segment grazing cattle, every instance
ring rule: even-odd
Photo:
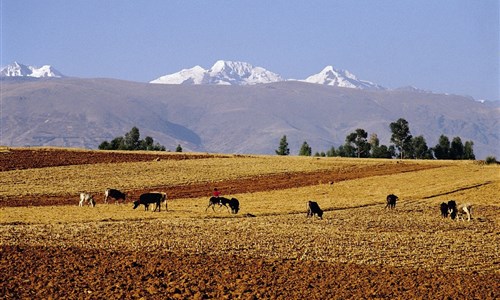
[[[225,206],[228,210],[229,213],[229,209],[228,204],[230,203],[230,199],[228,199],[224,197],[216,197],[214,196],[209,199],[209,203],[205,211],[209,210],[207,209],[211,207],[215,213],[215,208],[214,210],[215,205],[219,205],[219,208],[223,206]]]
[[[322,219],[323,211],[319,206],[317,202],[312,201],[308,201],[307,206],[307,217],[312,217],[316,214],[318,218]]]
[[[440,207],[441,215],[443,218],[447,218],[449,214],[448,209],[448,204],[444,202],[442,203],[441,203]]]
[[[94,207],[95,207],[96,204],[94,198],[93,200],[93,196],[87,193],[80,193],[80,197],[79,206],[81,207],[86,203],[91,206]]]
[[[455,219],[457,215],[457,206],[456,201],[452,200],[451,200],[447,202],[448,210],[448,214],[450,215],[451,219]]]
[[[126,198],[126,194],[116,189],[107,188],[105,191],[105,195],[104,202],[107,203],[108,198],[112,198],[115,199],[115,204],[116,202],[116,201],[123,200],[123,204],[125,202]]]
[[[145,193],[141,195],[140,194],[139,200],[133,202],[134,204],[133,210],[134,209],[136,209],[141,204],[145,206],[145,211],[149,210],[149,205],[154,203],[156,205],[154,211],[158,210],[160,213],[161,209],[161,204],[162,202],[166,202],[167,197],[166,193],[158,192],[152,192],[150,193]]]
[[[397,200],[399,199],[396,195],[392,194],[389,194],[386,199],[386,203],[387,203],[385,208],[389,208],[391,209],[395,208]]]
[[[471,219],[472,209],[472,205],[468,203],[458,205],[457,214],[458,219],[464,220],[465,214],[467,217],[467,221],[470,221]]]
[[[235,198],[227,199],[229,198],[221,197],[211,197],[209,200],[209,204],[206,209],[206,212],[210,206],[211,208],[212,206],[213,211],[215,211],[214,207],[216,206],[214,205],[219,205],[219,208],[223,206],[227,208],[228,212],[230,212],[234,214],[237,214],[239,210],[239,201]]]
[[[228,204],[231,209],[231,211],[233,214],[237,214],[239,210],[239,201],[235,198],[231,198]]]

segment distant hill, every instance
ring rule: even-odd
[[[377,133],[383,144],[389,145],[390,133],[389,124],[403,117],[409,122],[412,135],[424,135],[429,147],[437,144],[439,135],[444,134],[451,138],[459,135],[463,141],[473,140],[476,155],[479,159],[491,154],[500,157],[499,124],[500,107],[496,103],[488,102],[481,103],[467,97],[429,93],[411,89],[393,90],[364,90],[290,81],[253,85],[171,85],[140,83],[108,79],[81,79],[71,78],[30,80],[21,78],[2,78],[1,144],[10,146],[45,145],[91,148],[95,149],[102,141],[123,135],[136,125],[140,130],[142,138],[148,135],[172,151],[180,143],[185,151],[236,153],[274,154],[283,135],[287,135],[292,154],[297,154],[302,143],[307,140],[313,151],[326,151],[332,146],[337,147],[344,143],[346,135],[358,128],[364,128],[369,134]]]

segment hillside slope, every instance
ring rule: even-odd
[[[359,127],[371,133],[377,133],[382,144],[389,144],[390,135],[389,124],[400,118],[404,118],[409,122],[412,135],[424,135],[429,146],[434,146],[441,134],[473,141],[476,155],[480,159],[488,155],[500,156],[499,143],[499,107],[489,103],[480,103],[466,97],[403,90],[397,91],[373,91],[342,88],[298,82],[284,82],[246,86],[159,85],[106,79],[84,79],[66,78],[54,80],[2,79],[2,112],[1,119],[2,135],[1,144],[14,146],[43,145],[95,148],[104,140],[123,135],[136,125],[140,130],[142,138],[148,135],[171,150],[179,144],[187,151],[272,154],[277,147],[282,136],[287,135],[292,155],[296,154],[305,140],[315,152],[328,150],[332,145],[336,147],[344,142],[346,135]]]

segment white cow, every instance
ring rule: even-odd
[[[95,207],[96,204],[94,198],[93,200],[93,196],[87,193],[80,193],[80,199],[79,206],[81,207],[86,203],[87,203],[93,207]]]
[[[464,220],[465,214],[467,217],[467,221],[470,221],[471,219],[472,210],[472,206],[470,203],[466,203],[458,206],[457,212],[457,216],[459,220],[460,219]]]

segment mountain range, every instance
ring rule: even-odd
[[[206,85],[248,85],[272,83],[286,81],[300,81],[325,85],[361,89],[385,89],[384,87],[365,80],[360,80],[353,74],[346,70],[337,70],[332,66],[328,66],[318,73],[310,76],[303,80],[287,79],[282,78],[279,74],[269,71],[261,67],[257,67],[245,62],[219,60],[209,69],[205,69],[198,65],[189,69],[184,69],[178,72],[165,75],[151,81],[149,83],[162,84]],[[47,65],[40,68],[20,64],[16,62],[1,69],[0,72],[0,77],[66,77],[50,66]]]
[[[464,141],[472,140],[477,158],[483,158],[490,154],[500,158],[500,143],[499,104],[487,101],[482,103],[469,97],[431,93],[409,88],[395,90],[350,88],[298,81],[281,81],[262,84],[227,85],[223,84],[155,84],[134,82],[112,79],[86,79],[66,77],[58,78],[2,77],[0,84],[2,88],[0,121],[1,133],[0,144],[10,146],[56,146],[90,148],[95,149],[103,141],[122,136],[135,126],[140,129],[141,137],[150,136],[172,151],[179,143],[185,151],[232,153],[274,154],[282,136],[286,135],[292,155],[297,154],[304,140],[312,147],[313,152],[325,151],[343,144],[347,135],[359,128],[364,128],[369,134],[376,133],[382,144],[390,145],[390,133],[389,124],[403,117],[409,122],[411,135],[424,135],[429,147],[436,145],[441,133],[451,138],[458,136]],[[243,69],[240,74],[253,74]]]
[[[317,74],[312,75],[303,80],[288,79],[284,79],[278,74],[267,70],[261,67],[255,67],[249,63],[243,62],[227,61],[219,60],[209,69],[205,69],[200,66],[196,66],[189,69],[185,69],[175,73],[162,76],[154,80],[149,83],[168,84],[191,84],[236,85],[249,85],[280,82],[285,81],[299,81],[334,86],[351,88],[368,89],[385,89],[385,88],[371,82],[363,80],[359,80],[356,76],[345,70],[337,70],[330,66],[325,67],[322,71]]]

